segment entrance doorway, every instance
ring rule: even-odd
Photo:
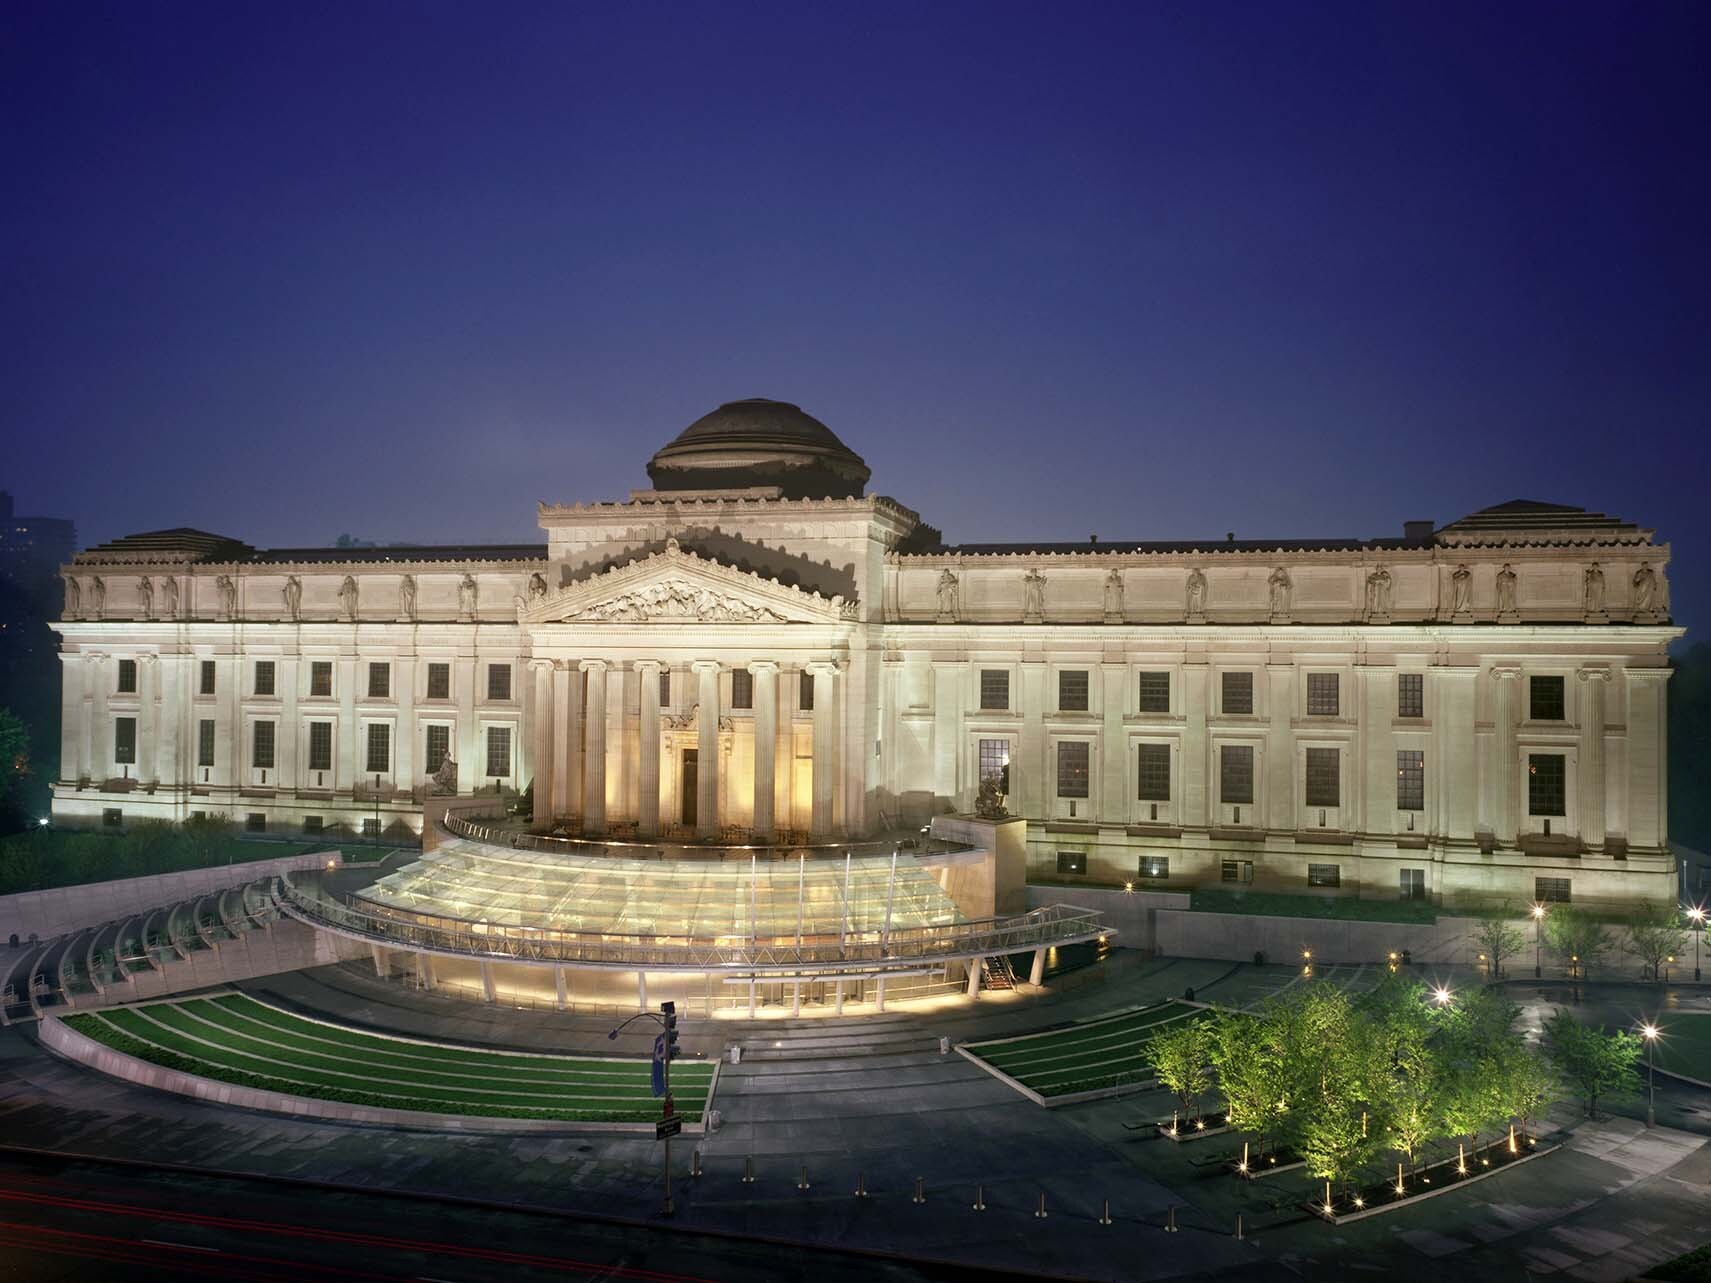
[[[685,828],[694,827],[698,821],[698,749],[684,749],[682,753],[680,786],[679,795],[681,802],[681,822]]]

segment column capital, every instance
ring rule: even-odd
[[[527,661],[529,669],[538,673],[553,670],[557,665],[558,661],[546,658],[532,658]]]
[[[780,664],[776,660],[758,659],[749,661],[745,667],[750,674],[758,676],[768,673],[775,673],[779,671]]]
[[[664,661],[657,659],[646,658],[633,660],[633,666],[638,672],[648,670],[656,671],[668,666]]]
[[[692,661],[690,668],[697,673],[712,672],[716,673],[722,671],[724,666],[720,661],[704,659]]]
[[[1607,682],[1613,677],[1608,666],[1601,665],[1585,667],[1578,670],[1577,675],[1578,680],[1582,682]]]
[[[137,661],[145,665],[152,665],[158,662],[160,656],[156,653],[147,652],[141,653],[136,656]]]
[[[834,678],[840,670],[841,666],[836,660],[812,660],[803,665],[804,669],[812,675],[818,676],[823,675]]]
[[[1490,671],[1493,679],[1499,681],[1506,679],[1519,678],[1522,673],[1518,666],[1508,665],[1498,666],[1494,665]]]
[[[595,658],[576,661],[581,672],[605,672],[609,666],[609,661],[603,658]]]

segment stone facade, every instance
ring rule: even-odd
[[[1607,904],[1674,896],[1666,829],[1664,693],[1669,549],[1646,530],[1584,510],[1517,501],[1439,528],[1411,522],[1397,539],[1180,544],[948,545],[917,514],[882,496],[786,497],[812,487],[792,459],[843,447],[817,424],[756,476],[788,475],[790,484],[637,491],[624,502],[540,506],[544,546],[263,551],[191,530],[137,536],[82,553],[66,568],[64,740],[55,819],[86,826],[215,810],[276,831],[419,827],[438,774],[457,795],[534,785],[538,827],[591,835],[749,840],[857,837],[974,809],[983,773],[999,775],[1009,812],[1024,819],[1033,875],[1178,889],[1200,885],[1468,902],[1562,895]],[[696,441],[696,476],[735,479],[790,425],[776,403],[738,403]],[[769,406],[766,441],[732,436],[750,405]]]

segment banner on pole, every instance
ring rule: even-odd
[[[652,1076],[652,1093],[656,1096],[663,1096],[666,1090],[665,1079],[666,1037],[662,1033],[654,1041],[651,1066]]]

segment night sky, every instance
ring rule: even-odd
[[[342,532],[389,542],[534,540],[534,501],[618,498],[643,485],[649,453],[720,401],[760,395],[801,403],[868,460],[876,489],[916,508],[954,540],[1400,535],[1404,519],[1447,520],[1513,497],[1586,505],[1654,528],[1674,546],[1674,613],[1689,626],[1711,623],[1711,537],[1704,517],[1711,369],[1711,6],[1696,4],[664,4],[22,4],[0,7],[0,115],[5,151],[3,485],[25,513],[73,516],[85,544],[140,530],[189,524],[265,545],[328,544]]]

